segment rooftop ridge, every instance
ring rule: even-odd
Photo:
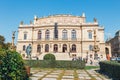
[[[75,17],[79,18],[83,16],[77,16],[69,14],[54,14],[52,15],[45,16],[39,17],[37,18],[39,19],[44,18],[57,17]]]

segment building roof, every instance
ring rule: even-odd
[[[84,25],[93,26],[91,25],[98,26],[98,24],[97,20],[93,22],[87,22],[86,24],[86,18],[84,13],[80,16],[76,16],[69,14],[62,14],[50,15],[46,17],[40,17],[40,18],[36,16],[34,16],[34,20],[32,23],[31,21],[29,25],[28,25],[23,24],[23,21],[21,25],[20,23],[20,27],[29,26],[50,26],[56,24],[54,23],[58,23],[58,25],[73,26],[77,25],[76,26]]]
[[[120,36],[120,30],[118,30],[115,34],[115,36]]]

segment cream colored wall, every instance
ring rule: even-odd
[[[33,47],[32,45],[33,49],[32,52],[33,54],[31,55],[36,56],[38,54],[37,51],[37,46],[38,44],[42,45],[42,50],[41,48],[42,53],[45,53],[45,44],[49,44],[49,51],[52,53],[53,52],[54,44],[58,44],[58,52],[62,52],[62,48],[63,44],[67,44],[67,52],[69,52],[69,43],[70,45],[70,49],[72,45],[72,44],[76,44],[76,47],[77,53],[81,53],[81,35],[83,34],[82,45],[83,53],[84,57],[86,55],[85,53],[89,52],[89,53],[93,51],[89,51],[89,45],[94,45],[94,29],[96,29],[97,39],[97,43],[100,48],[100,52],[103,53],[105,52],[105,44],[103,43],[102,45],[102,42],[104,42],[104,35],[104,31],[100,30],[98,30],[99,28],[100,27],[95,25],[97,24],[91,23],[90,22],[88,26],[88,23],[83,23],[87,25],[85,26],[82,26],[82,34],[81,33],[80,25],[82,25],[78,22],[83,22],[83,19],[82,18],[74,17],[75,18],[71,17],[66,18],[64,17],[60,17],[59,19],[55,19],[59,17],[56,17],[52,18],[54,17],[50,18],[49,18],[39,19],[40,20],[33,25],[34,28],[33,33]],[[18,38],[17,49],[18,53],[20,51],[22,51],[23,45],[27,45],[32,42],[23,42],[26,41],[32,41],[32,28],[24,27],[20,28],[19,29]],[[53,41],[54,35],[54,24],[56,20],[58,23],[58,39],[60,40],[55,41],[54,39]],[[68,33],[68,40],[64,41],[62,39],[62,32],[65,28],[66,29]],[[73,29],[76,30],[76,34],[77,40],[75,41],[71,41],[71,32]],[[50,30],[50,40],[46,41],[45,38],[45,32],[47,29]],[[42,40],[37,40],[38,35],[38,31],[41,30],[42,32]],[[92,39],[88,39],[88,30],[91,30],[92,32]],[[27,40],[23,40],[24,36],[24,33],[25,31],[28,32],[28,37],[27,35],[28,39]],[[62,18],[67,19],[66,22],[58,22],[62,20]],[[50,23],[44,23],[45,21],[52,22]],[[69,26],[68,24],[67,26],[67,21],[69,21],[71,22],[68,22]],[[59,20],[60,18],[61,20]],[[52,21],[53,19],[53,23]],[[42,24],[43,22],[44,24]],[[23,51],[22,53],[24,53]],[[75,19],[77,20],[74,20]]]
[[[89,51],[89,47],[90,43],[91,45],[95,45],[94,44],[93,40],[94,42],[94,37],[93,38],[89,40],[88,37],[88,30],[92,30],[94,29],[87,28],[83,28],[83,40],[87,41],[89,42],[83,42],[83,52],[85,52]],[[34,36],[33,40],[37,40],[37,35],[39,30],[43,31],[42,32],[42,38],[46,39],[45,38],[45,32],[47,28],[48,30],[48,27],[45,27],[45,29],[41,28],[43,29],[39,28],[34,29]],[[69,27],[66,29],[68,33],[68,37],[69,41],[65,44],[67,44],[67,52],[69,52],[69,42],[71,38],[71,32],[74,28],[75,27]],[[81,36],[81,32],[80,28],[75,28],[76,31],[76,35],[78,39],[76,39],[80,41],[81,39],[80,40]],[[58,36],[61,40],[62,38],[62,31],[67,27],[64,26],[57,29],[61,29],[58,31]],[[77,52],[81,52],[81,46],[80,42],[77,42],[75,43],[76,45]],[[28,29],[25,29],[21,30],[21,31],[19,35],[20,35],[21,38],[21,35],[20,34],[22,34],[23,36],[24,30],[25,31],[29,32],[28,33],[28,36],[31,32],[32,34],[31,29],[26,30]],[[50,38],[53,39],[54,35],[53,36],[54,31],[53,27],[49,29],[50,31]],[[34,49],[33,48],[33,53],[37,53],[35,52],[37,51],[37,44],[41,43],[40,44],[42,43],[40,42],[37,43],[32,46],[35,48],[36,48],[36,49]],[[48,43],[50,42],[46,43],[47,44],[51,45],[50,44],[52,45],[52,47],[50,48],[50,52],[53,52],[53,45],[55,44],[54,42]],[[61,48],[58,48],[58,51],[61,52],[62,52],[62,45]],[[42,49],[43,53],[45,51],[43,47]],[[30,37],[33,35],[29,36],[28,40],[29,39],[30,41]],[[70,41],[70,43],[72,47],[72,43]],[[97,30],[97,35],[99,33]],[[93,36],[95,35],[93,34],[91,35]],[[61,43],[63,42],[57,41]],[[90,42],[88,41],[92,41],[92,43]],[[100,49],[103,50],[105,49]],[[93,31],[91,32],[93,33]],[[22,36],[22,38],[24,37]],[[57,45],[59,46],[59,44]]]
[[[100,42],[104,42],[104,32],[105,31],[101,30],[98,32],[98,36],[100,37],[98,37],[100,41]]]
[[[18,40],[27,41],[33,40],[32,39],[32,28],[22,28],[24,29],[19,29],[18,38]],[[27,34],[27,38],[28,39],[24,40],[24,35],[25,31]]]

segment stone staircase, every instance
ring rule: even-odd
[[[72,60],[72,57],[67,53],[53,53],[51,54],[55,55],[56,60]],[[49,53],[42,53],[42,54],[38,56],[39,60],[43,60],[43,57],[47,54]]]

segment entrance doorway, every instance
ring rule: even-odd
[[[54,52],[58,52],[58,45],[56,44],[54,44]]]
[[[74,43],[72,46],[72,52],[76,52],[76,45]]]
[[[45,46],[45,52],[49,52],[49,45],[47,43]]]
[[[65,44],[63,44],[63,50],[61,51],[66,52],[67,50],[67,45]]]

